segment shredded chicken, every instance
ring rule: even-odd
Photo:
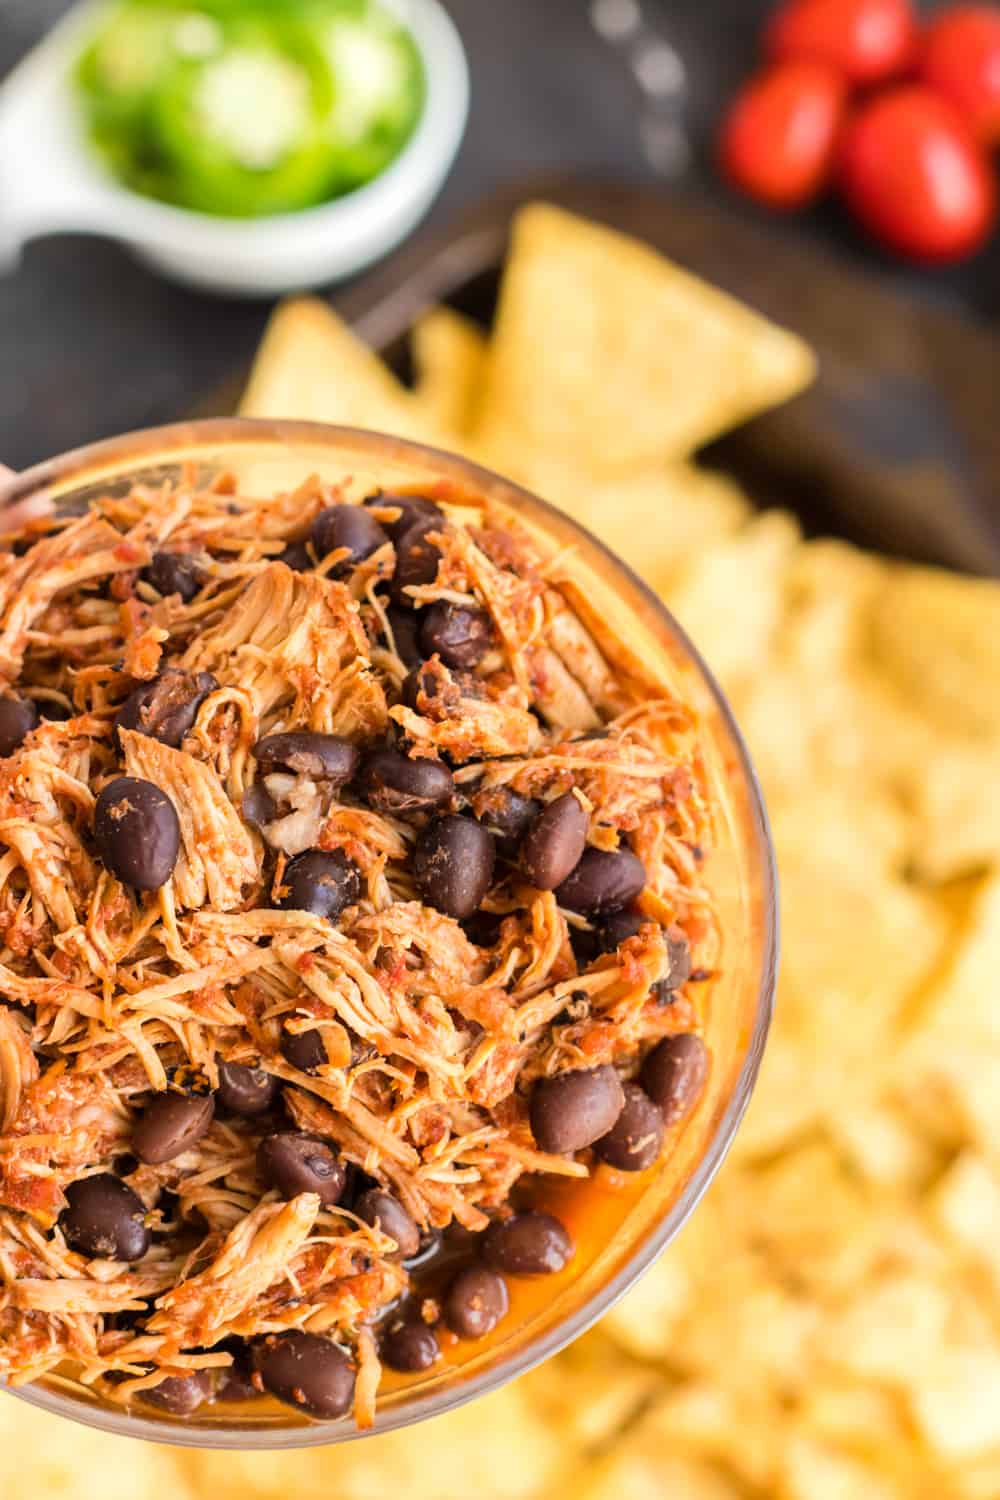
[[[260,498],[193,471],[94,500],[85,516],[27,522],[16,551],[0,556],[0,687],[48,713],[0,763],[0,1291],[0,1376],[20,1383],[59,1368],[95,1385],[109,1401],[137,1400],[169,1376],[225,1372],[237,1343],[297,1329],[334,1340],[352,1361],[356,1421],[370,1425],[381,1371],[373,1328],[411,1283],[390,1235],[306,1190],[284,1199],[258,1172],[257,1149],[266,1132],[293,1126],[327,1141],[353,1174],[366,1174],[396,1198],[422,1232],[484,1229],[526,1173],[587,1179],[591,1157],[543,1152],[529,1129],[528,1097],[536,1079],[609,1062],[630,1077],[656,1040],[700,1025],[699,996],[682,979],[663,1005],[673,941],[686,944],[701,975],[719,958],[712,905],[701,875],[712,832],[696,722],[689,708],[610,659],[595,623],[501,515],[444,497],[437,578],[407,590],[417,610],[442,601],[487,614],[491,641],[475,667],[453,669],[435,652],[411,678],[378,589],[395,566],[389,541],[342,580],[342,552],[300,572],[278,558],[324,508],[362,499],[349,486],[310,481],[293,493]],[[362,783],[255,759],[259,738],[290,731],[342,736],[363,750],[386,741],[454,772],[453,810],[489,819],[500,794],[549,801],[575,788],[596,849],[631,848],[646,868],[641,929],[611,951],[578,956],[590,925],[500,860],[482,910],[496,925],[487,937],[425,901],[412,857],[430,814],[368,803]],[[153,784],[175,808],[180,842],[171,875],[155,889],[136,889],[107,863],[93,823],[101,789],[122,773]],[[161,1094],[217,1090],[223,1062],[259,1067],[277,1079],[285,1119],[216,1113],[197,1139],[158,1163],[132,1153],[137,1122]],[[108,1173],[137,1194],[150,1244],[133,1264],[85,1252],[67,1214],[72,1185]],[[288,903],[291,862],[313,850],[347,860],[358,878],[336,919]],[[200,570],[194,597],[161,596],[143,572],[157,550],[180,551]],[[291,1040],[319,1035],[327,1062],[299,1067]],[[115,722],[145,687],[144,709]]]
[[[211,767],[182,750],[172,748],[145,734],[121,729],[120,736],[127,773],[154,783],[167,793],[178,812],[181,828],[181,853],[173,874],[174,891],[181,907],[227,911],[241,904],[245,889],[259,880],[259,863],[250,834]]]

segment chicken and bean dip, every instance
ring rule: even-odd
[[[371,1422],[383,1367],[414,1380],[463,1343],[501,1331],[516,1280],[560,1274],[589,1248],[547,1204],[546,1184],[626,1183],[655,1165],[699,1099],[710,1062],[699,1031],[719,944],[703,876],[712,820],[692,708],[631,674],[571,583],[571,569],[478,496],[445,485],[395,494],[327,476],[275,497],[243,493],[234,476],[191,471],[96,498],[84,512],[37,521],[4,539],[0,585],[0,1376],[15,1384],[66,1370],[108,1401],[189,1418],[204,1404],[278,1398],[306,1416]]]

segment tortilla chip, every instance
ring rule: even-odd
[[[705,1382],[691,1381],[677,1384],[651,1408],[643,1423],[644,1434],[661,1439],[662,1451],[694,1457],[724,1467],[757,1492],[768,1493],[775,1482],[780,1454],[788,1436],[787,1413],[768,1392],[736,1392]]]
[[[933,1358],[922,1360],[911,1395],[915,1419],[927,1444],[940,1459],[953,1463],[984,1457],[1000,1447],[1000,1349],[985,1347],[978,1349],[958,1349],[934,1352]]]
[[[995,742],[976,743],[947,739],[941,733],[928,735],[925,753],[911,758],[901,773],[901,785],[913,818],[912,865],[920,877],[937,883],[981,872],[1000,864],[1000,760]]]
[[[1000,954],[1000,874],[981,884],[966,927],[958,936],[949,970],[933,989],[895,1064],[896,1085],[910,1113],[926,1128],[928,1103],[939,1128],[946,1131],[951,1144],[977,1144],[989,1152],[1000,1151],[1000,1091],[995,1084],[1000,1074],[1000,1017],[995,1001],[995,983]]]
[[[649,1366],[627,1359],[602,1327],[570,1347],[557,1361],[549,1362],[524,1378],[519,1387],[526,1396],[536,1417],[551,1431],[559,1434],[565,1446],[588,1449],[615,1441],[621,1431],[630,1426],[656,1396],[663,1378]]]
[[[706,1263],[703,1286],[678,1326],[670,1350],[672,1359],[693,1376],[714,1380],[744,1393],[771,1391],[775,1396],[796,1390],[809,1363],[813,1344],[822,1326],[822,1311],[803,1291],[782,1286],[761,1257],[743,1246],[739,1254],[718,1244],[713,1259]]]
[[[930,1208],[942,1230],[960,1254],[972,1263],[985,1269],[992,1282],[994,1294],[1000,1304],[1000,1170],[980,1154],[965,1151],[954,1161],[938,1183],[930,1200]]]
[[[909,1434],[905,1404],[891,1391],[874,1386],[839,1382],[827,1378],[812,1381],[805,1392],[800,1414],[799,1429],[811,1437],[864,1454],[874,1454],[904,1444]]]
[[[727,690],[765,667],[785,611],[785,572],[799,537],[797,523],[779,511],[760,516],[737,535],[697,555],[664,592],[665,601],[694,640],[711,669]]]
[[[992,581],[966,578],[937,569],[904,567],[894,569],[880,594],[873,624],[873,650],[878,662],[912,706],[949,738],[965,737],[995,746],[1000,738],[1000,588]]]
[[[307,420],[359,427],[447,445],[447,434],[410,391],[401,385],[378,357],[363,343],[326,303],[316,298],[297,298],[280,304],[273,314],[257,354],[240,407],[241,416]]]
[[[725,475],[684,462],[648,467],[612,478],[597,478],[578,469],[569,456],[550,458],[528,452],[508,456],[507,473],[533,492],[561,508],[613,550],[653,587],[661,591],[707,546],[736,533],[752,515],[751,505],[738,485]]]
[[[417,1500],[469,1500],[470,1494],[485,1500],[527,1500],[541,1491],[556,1476],[568,1456],[559,1432],[548,1427],[534,1410],[524,1385],[511,1386],[434,1420],[346,1445],[293,1452],[203,1452],[188,1456],[198,1495],[206,1500],[310,1500]]]
[[[907,1493],[888,1475],[880,1474],[876,1468],[852,1456],[804,1438],[792,1438],[785,1455],[782,1496],[788,1500],[907,1500]]]
[[[484,387],[488,350],[487,340],[481,329],[471,320],[443,305],[424,314],[415,326],[412,337],[414,361],[416,368],[416,396],[428,418],[441,427],[463,435],[470,431]]]
[[[836,1152],[826,1143],[816,1142],[784,1155],[759,1171],[746,1174],[741,1181],[740,1212],[746,1223],[746,1234],[766,1255],[770,1270],[822,1292],[832,1283],[831,1266],[848,1243],[861,1233],[869,1208],[868,1199],[851,1177]]]
[[[768,1158],[780,1151],[788,1149],[814,1129],[821,1116],[820,1102],[805,1084],[803,1059],[797,1043],[777,1032],[772,1034],[766,1049],[760,1075],[746,1115],[732,1147],[732,1160]]]
[[[662,1361],[669,1346],[673,1328],[685,1309],[691,1293],[691,1279],[677,1251],[672,1247],[647,1272],[632,1290],[607,1316],[601,1326],[617,1345],[636,1357]]]
[[[824,1122],[829,1135],[835,1141],[853,1170],[876,1190],[918,1192],[929,1182],[942,1163],[933,1143],[915,1131],[902,1112],[886,1100],[853,1100],[850,1109],[827,1106],[824,1110]]]
[[[569,1485],[560,1488],[558,1494],[572,1494],[578,1500],[673,1500],[742,1500],[745,1493],[737,1484],[707,1462],[670,1455],[654,1439],[646,1442],[629,1435],[605,1460],[587,1463],[580,1474]]]
[[[855,1297],[828,1333],[829,1342],[825,1352],[831,1363],[863,1379],[881,1381],[907,1389],[931,1350],[939,1351],[945,1342],[951,1311],[949,1288],[944,1278],[933,1279],[924,1272],[904,1270],[885,1273]]]
[[[175,1449],[129,1441],[53,1416],[4,1392],[0,1399],[0,1493],[7,1500],[130,1500],[196,1500],[198,1490],[190,1488]]]
[[[962,1500],[995,1500],[1000,1493],[1000,1454],[992,1454],[983,1459],[962,1463],[951,1472],[955,1488],[955,1494]]]
[[[580,468],[595,473],[685,457],[715,436],[798,393],[814,378],[815,360],[807,345],[639,242],[550,206],[532,205],[518,215],[504,277],[477,439],[501,467],[511,442],[547,455],[573,453]]]

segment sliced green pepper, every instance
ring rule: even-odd
[[[191,0],[119,0],[78,62],[77,79],[94,141],[115,173],[137,190],[201,212],[231,216],[253,216],[305,209],[353,188],[377,174],[400,151],[422,108],[424,83],[418,52],[409,34],[372,0]]]
[[[226,44],[216,57],[188,61],[177,68],[159,91],[154,104],[154,129],[174,185],[174,200],[199,211],[234,216],[250,216],[295,210],[313,205],[328,195],[331,179],[331,153],[322,128],[332,100],[332,82],[327,63],[308,31],[288,17],[243,16],[226,28]]]
[[[335,154],[337,178],[342,191],[373,178],[395,157],[413,129],[423,104],[424,82],[419,56],[411,37],[382,10],[369,4],[343,6],[320,26],[320,36],[333,74],[334,100],[327,127]]]

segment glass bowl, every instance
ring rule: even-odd
[[[167,476],[182,462],[235,473],[243,486],[264,494],[294,487],[312,474],[377,482],[388,488],[445,483],[449,499],[476,492],[516,518],[586,601],[591,627],[609,653],[616,641],[627,643],[630,670],[639,672],[652,691],[665,686],[696,706],[702,719],[706,765],[718,809],[716,843],[705,869],[724,935],[720,971],[711,988],[704,1031],[714,1061],[706,1092],[668,1156],[631,1192],[588,1192],[588,1225],[600,1214],[595,1254],[582,1268],[512,1287],[511,1313],[486,1345],[462,1344],[422,1378],[390,1379],[380,1395],[373,1434],[432,1417],[492,1390],[557,1352],[591,1326],[648,1268],[679,1230],[714,1177],[730,1145],[757,1076],[771,1016],[777,959],[776,875],[766,815],[753,767],[725,699],[681,627],[629,568],[565,514],[509,482],[462,459],[417,444],[370,432],[309,423],[224,419],[186,423],[115,438],[78,450],[19,474],[0,490],[0,516],[84,503],[109,488]],[[309,1423],[271,1402],[249,1404],[244,1415],[211,1407],[187,1421],[113,1408],[70,1379],[54,1375],[11,1392],[51,1412],[122,1435],[209,1448],[283,1448],[327,1444],[359,1437],[351,1419]],[[553,1201],[572,1218],[572,1199],[566,1196]]]

